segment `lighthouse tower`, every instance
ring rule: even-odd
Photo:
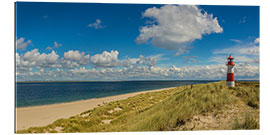
[[[234,77],[234,67],[235,63],[234,65],[233,60],[234,59],[231,55],[227,58],[228,60],[227,64],[226,62],[227,70],[227,86],[230,87],[234,87],[235,86]]]

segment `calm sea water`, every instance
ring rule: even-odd
[[[172,87],[200,83],[204,83],[213,82],[215,81],[123,81],[119,82],[59,82],[25,83],[16,83],[16,107],[21,107],[41,105],[52,104],[58,103],[75,101],[96,98],[111,96],[135,92],[151,90],[155,89]]]

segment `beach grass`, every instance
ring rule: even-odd
[[[228,88],[225,81],[224,81],[205,84],[197,84],[177,87],[167,90],[144,93],[122,100],[101,104],[97,107],[66,119],[60,119],[44,127],[32,127],[28,129],[16,131],[19,133],[42,133],[73,132],[110,132],[133,131],[166,131],[189,130],[213,130],[220,129],[224,130],[249,129],[259,129],[259,82],[236,82],[236,87],[232,88]]]

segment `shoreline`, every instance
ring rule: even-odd
[[[102,97],[98,97],[86,99],[82,99],[73,101],[66,101],[57,103],[47,104],[36,105],[28,106],[23,106],[17,107],[15,106],[16,109],[25,108],[39,107],[43,106],[47,106],[59,104],[63,104],[75,102],[79,102],[87,100],[96,99],[110,97],[116,96],[129,94],[133,93],[146,92],[156,91],[165,89],[174,88],[182,86],[186,86],[185,85],[182,85],[178,86],[163,88],[151,89],[147,89],[139,91],[138,91],[127,93],[126,93],[115,95],[106,96]]]
[[[25,107],[21,107],[15,108],[16,110],[16,131],[18,130],[27,129],[30,127],[34,127],[45,126],[52,123],[56,120],[62,118],[68,118],[75,115],[79,114],[83,112],[94,108],[98,106],[98,104],[103,104],[103,102],[108,102],[106,103],[113,101],[121,100],[138,95],[144,93],[160,91],[175,88],[181,86],[177,86],[175,87],[163,88],[143,91],[124,94],[123,94],[112,96],[97,98],[68,102],[58,103],[46,105],[31,106]]]

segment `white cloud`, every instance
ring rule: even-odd
[[[69,50],[69,51],[64,53],[64,58],[67,60],[71,60],[80,61],[82,58],[84,54],[85,53],[80,53],[78,50],[74,51],[73,50]]]
[[[37,50],[39,49],[34,49],[30,51],[28,51],[24,54],[22,54],[16,53],[16,75],[23,80],[28,79],[26,78],[34,80],[36,79],[47,80],[47,79],[51,80],[55,79],[52,77],[57,77],[59,80],[62,77],[66,78],[69,73],[68,72],[64,72],[63,69],[68,68],[73,68],[89,64],[90,59],[90,55],[86,55],[82,52],[70,50],[70,51],[64,53],[64,57],[60,59],[59,60],[59,56],[55,51],[51,51],[51,53],[45,54],[47,53],[42,53],[42,54]],[[39,69],[39,72],[33,72],[33,69]],[[55,71],[51,69],[53,69],[53,68],[58,70]]]
[[[243,41],[236,39],[231,39],[229,40],[237,43],[241,43]]]
[[[234,59],[234,62],[238,64],[239,63],[247,63],[254,64],[258,64],[260,60],[259,61],[259,57],[255,56],[257,57],[252,56],[240,55],[233,55]],[[227,60],[228,55],[216,55],[218,56],[213,56],[209,58],[209,61],[212,62],[224,64],[228,61]]]
[[[139,58],[134,58],[130,59],[130,58],[123,60],[121,60],[121,65],[123,65],[125,67],[132,67],[145,66],[150,68],[156,65],[157,62],[160,57],[162,57],[162,55],[158,55],[145,57],[146,56],[140,55]]]
[[[21,59],[19,54],[17,52],[15,55],[16,65],[19,65],[20,63],[20,59]]]
[[[58,48],[62,46],[62,44],[60,44],[55,41],[54,44],[54,46],[52,47],[49,46],[45,49],[48,50],[53,50],[53,48]]]
[[[170,67],[160,67],[155,64],[162,59],[162,55],[157,55],[145,57],[146,56],[141,55],[137,58],[129,58],[121,60],[118,59],[119,52],[113,50],[109,52],[105,51],[101,54],[97,54],[91,57],[92,63],[99,67],[113,67],[117,66],[117,68],[91,68],[89,69],[83,66],[89,63],[90,55],[86,55],[82,52],[72,50],[65,52],[63,58],[59,59],[59,57],[53,50],[50,54],[39,53],[38,49],[34,49],[23,54],[16,53],[16,75],[17,79],[22,80],[92,80],[150,80],[157,79],[168,80],[173,79],[177,80],[198,79],[225,79],[226,75],[226,69],[225,62],[227,57],[222,58],[223,62],[220,64],[193,66],[181,66],[177,67],[173,65]],[[237,79],[259,79],[259,65],[239,62],[235,67],[235,74]],[[235,57],[235,60],[242,59],[241,61],[247,61],[246,58],[241,56],[242,57]],[[185,58],[197,58],[193,56]]]
[[[230,55],[228,54],[232,54],[235,59],[233,60],[237,63],[243,63],[258,64],[260,60],[259,58],[260,50],[258,45],[254,42],[260,39],[258,37],[255,41],[248,43],[243,43],[230,47],[222,49],[216,50],[213,51],[213,55],[214,53],[215,55],[208,59],[212,62],[220,63],[224,63],[226,62],[226,58]]]
[[[181,57],[185,59],[185,63],[193,62],[196,63],[199,61],[195,58],[197,58],[197,56],[183,56]]]
[[[81,54],[78,50],[74,51],[73,50],[69,50],[69,51],[64,53],[64,58],[61,59],[61,63],[63,67],[71,68],[78,67],[82,65],[86,65],[89,64],[90,59],[90,55],[89,54],[87,55],[86,56],[84,52],[81,52]]]
[[[16,43],[17,49],[25,50],[26,49],[28,45],[32,44],[32,41],[30,40],[25,41],[25,38],[22,37],[18,39],[17,38]]]
[[[142,55],[140,55],[140,59],[135,63],[140,64],[150,67],[152,67],[156,65],[158,58],[152,57],[145,57]]]
[[[138,58],[126,58],[128,59],[121,60],[121,65],[125,67],[129,67],[136,64],[138,60],[139,61],[141,59]]]
[[[45,49],[48,50],[53,50],[53,48],[49,46]]]
[[[24,59],[21,59],[25,62],[26,62],[32,66],[34,65],[38,67],[39,68],[51,67],[52,68],[61,66],[58,64],[58,60],[59,56],[55,51],[50,52],[52,53],[46,54],[44,53],[40,54],[38,50],[39,49],[34,49],[30,51],[29,51],[24,54],[22,58]]]
[[[260,38],[256,38],[254,41],[254,44],[259,44],[260,42]]]
[[[150,40],[153,45],[162,48],[169,50],[177,50],[176,55],[182,54],[186,52],[192,48],[189,44],[197,39],[202,39],[203,35],[214,33],[221,33],[223,30],[221,26],[220,26],[216,17],[213,17],[213,15],[203,11],[196,6],[182,5],[176,6],[178,5],[166,5],[159,8],[153,7],[154,8],[149,8],[143,13],[143,17],[147,17],[151,18],[155,21],[148,26],[144,26],[140,28],[140,34],[135,41],[139,44],[148,42]]]
[[[235,68],[235,77],[246,79],[247,78],[254,78],[259,79],[259,66],[249,64],[245,63],[240,63],[236,65]]]
[[[228,48],[226,48],[218,50],[214,50],[213,53],[214,54],[223,54],[230,55],[228,54],[243,55],[257,55],[258,57],[259,53],[259,46],[257,46],[253,44],[250,44],[246,45],[238,45]]]
[[[62,44],[60,44],[55,41],[54,44],[54,48],[58,48],[62,46]]]
[[[97,54],[91,57],[91,61],[94,65],[96,67],[115,67],[119,65],[119,61],[118,58],[119,52],[116,50],[117,51],[111,50],[111,52],[104,51],[102,54]]]
[[[96,29],[100,29],[105,27],[100,24],[102,23],[100,19],[96,19],[96,21],[95,22],[88,25],[88,27],[92,27]]]
[[[35,72],[29,71],[25,76],[29,75],[33,78],[43,77],[47,79],[51,80],[55,79],[54,76],[67,80],[79,80],[83,79],[88,80],[145,80],[149,79],[152,80],[154,79],[171,80],[178,79],[176,80],[199,79],[226,79],[227,67],[223,64],[217,64],[215,65],[191,66],[183,66],[177,67],[173,65],[173,66],[166,68],[153,66],[149,68],[149,67],[143,65],[137,66],[133,66],[126,68],[100,68],[88,69],[84,67],[80,67],[75,69],[66,70],[46,71],[42,70]],[[259,66],[248,64],[240,63],[235,65],[235,79],[259,79]],[[23,76],[22,74],[18,76]]]
[[[16,75],[24,75],[24,72],[28,72],[32,71],[32,66],[36,63],[31,63],[27,61],[24,61],[22,57],[23,56],[20,56],[17,52],[16,55]]]
[[[27,52],[23,55],[24,54],[18,55],[20,54],[16,53],[16,75],[25,76],[29,75],[27,74],[32,74],[32,70],[35,68],[43,69],[44,68],[50,68],[61,67],[61,65],[59,65],[58,60],[59,55],[57,55],[53,50],[51,53],[47,54],[44,53],[40,54],[37,48]]]

